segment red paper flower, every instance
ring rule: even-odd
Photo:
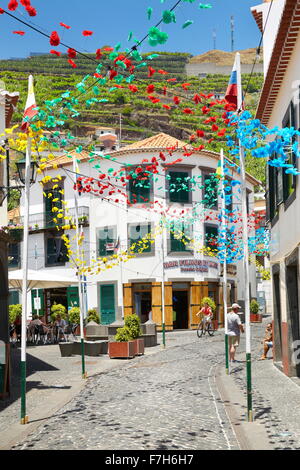
[[[175,96],[174,95],[173,100],[176,105],[179,105],[180,101],[179,97]]]
[[[30,0],[20,0],[20,2],[25,8],[31,5]]]
[[[164,104],[162,105],[165,109],[169,110],[172,108],[168,105]]]
[[[149,77],[153,76],[156,71],[155,69],[150,66],[148,68],[148,77]]]
[[[26,33],[23,31],[13,31],[13,34],[17,34],[22,36]]]
[[[11,11],[15,11],[17,9],[18,5],[18,1],[16,0],[10,0],[9,4],[8,5],[8,9]]]
[[[138,88],[134,85],[129,85],[129,87],[130,91],[134,93],[138,92]]]
[[[220,128],[215,124],[213,124],[212,127],[212,131],[216,131]]]
[[[187,91],[188,87],[192,84],[188,83],[184,83],[181,85],[183,89]]]
[[[189,108],[185,108],[183,111],[184,113],[189,114],[194,114],[194,112]]]
[[[155,88],[153,84],[149,84],[151,85],[148,85],[147,89],[147,93],[151,93],[154,92]]]
[[[162,69],[161,69],[157,71],[159,72],[158,73],[162,74],[163,75],[169,74],[168,73],[168,72]]]
[[[74,68],[77,68],[77,65],[72,61],[74,60],[68,59],[68,63]]]
[[[91,36],[93,33],[93,31],[85,30],[82,32],[83,35],[87,37],[87,36]]]
[[[69,48],[67,52],[68,53],[68,57],[71,59],[76,58],[77,54],[75,49],[71,48]]]
[[[50,44],[53,46],[58,46],[60,43],[60,39],[56,31],[54,31],[51,33],[50,40]]]
[[[0,14],[4,14],[4,11],[1,7],[0,10]]]
[[[50,50],[50,53],[56,55],[60,57],[61,56],[61,52],[54,50]]]
[[[195,103],[196,104],[202,103],[200,102],[202,101],[200,96],[197,94],[195,94],[193,98],[193,100]]]
[[[104,51],[111,52],[114,50],[112,47],[106,47],[105,46]]]
[[[59,23],[60,25],[61,26],[67,29],[71,29],[71,27],[61,22]]]
[[[100,48],[96,50],[96,59],[99,60],[101,59],[102,55],[101,49]]]
[[[35,8],[31,6],[27,6],[29,7],[26,7],[26,11],[28,12],[29,16],[33,17],[37,15],[37,12]]]
[[[118,72],[113,69],[111,69],[109,74],[110,76],[109,75],[110,80],[113,80],[114,77],[117,76]]]
[[[172,79],[167,79],[167,82],[174,82],[178,80],[175,78],[170,78]]]
[[[203,138],[205,134],[204,131],[200,130],[196,130],[198,131],[196,132],[198,137]]]

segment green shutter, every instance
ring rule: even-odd
[[[209,226],[205,226],[205,246],[211,248],[212,250],[216,250],[217,248],[216,242],[218,241],[218,229],[217,227]]]
[[[71,286],[67,287],[67,294],[68,312],[71,308],[75,307],[79,307],[80,305],[79,298],[79,294],[78,287],[76,286]]]
[[[212,208],[217,207],[218,203],[218,181],[214,175],[206,175],[204,178],[204,203],[206,208]]]
[[[149,177],[144,179],[131,179],[129,182],[129,199],[131,203],[135,203],[133,202],[136,201],[136,203],[146,203],[150,201],[150,181]]]
[[[144,238],[145,236],[151,232],[151,223],[147,224],[139,224],[130,226],[129,231],[129,243],[131,247],[135,242],[136,246],[135,247],[132,251],[136,253],[141,249],[144,244],[139,244],[140,240]],[[151,242],[150,241],[146,243],[147,247],[143,249],[143,253],[147,253],[151,252],[152,248],[151,246]],[[138,233],[137,231],[137,227],[141,227]],[[139,236],[138,237],[136,236],[139,232]]]
[[[114,243],[115,246],[116,241],[114,235],[114,230],[115,229],[111,228],[107,230],[103,229],[99,230],[98,247],[99,252],[99,256],[109,256],[113,254],[113,250],[109,251],[107,249],[107,244],[110,243]]]
[[[188,250],[187,246],[183,241],[185,233],[185,228],[184,226],[180,227],[176,227],[177,226],[172,225],[170,235],[171,233],[170,241],[171,239],[171,252],[183,252]],[[180,229],[176,231],[176,228]],[[182,236],[181,234],[180,232],[182,232]]]
[[[109,324],[115,321],[115,289],[114,285],[101,285],[100,288],[100,302],[101,320],[101,324]]]

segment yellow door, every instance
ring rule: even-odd
[[[124,312],[124,316],[131,315],[133,312],[133,302],[132,287],[132,283],[125,283],[123,286],[123,298]]]
[[[161,330],[162,318],[162,294],[161,283],[153,282],[152,285],[152,320],[157,324],[157,328]]]
[[[191,282],[191,288],[190,303],[191,319],[190,328],[195,329],[197,328],[200,318],[196,316],[196,313],[200,310],[201,306],[201,282]]]
[[[165,307],[165,318],[166,330],[173,330],[173,303],[172,286],[172,282],[165,282],[164,287]]]

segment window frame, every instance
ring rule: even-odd
[[[136,181],[136,179],[132,178],[128,180],[127,181],[126,189],[127,193],[128,204],[130,205],[145,204],[151,204],[153,200],[154,192],[154,185],[153,178],[151,178],[149,172],[146,171],[146,167],[143,163],[143,165],[134,165],[129,168],[126,169],[126,175],[128,175],[130,171],[134,171],[138,168],[142,168],[144,173],[147,173],[149,185],[149,196],[148,201],[141,200],[141,201],[137,200],[136,202],[133,202],[131,195],[132,194],[131,189],[131,185],[133,181]]]
[[[189,247],[189,243],[188,242],[186,246],[181,240],[176,239],[171,231],[172,230],[169,230],[168,243],[168,255],[171,254],[177,254],[175,255],[182,254],[187,255],[193,253],[193,249]],[[193,224],[187,224],[185,225],[182,221],[183,228],[182,232],[185,234],[185,232],[189,232],[186,235],[187,237],[191,239],[193,238]],[[172,241],[175,241],[181,244],[181,246],[184,246],[185,248],[181,250],[176,250],[172,249]],[[188,227],[187,231],[186,227]]]
[[[170,204],[176,204],[185,205],[192,204],[192,193],[191,189],[190,180],[192,177],[192,169],[184,166],[180,167],[179,166],[168,170],[166,174],[166,186],[167,202]],[[189,180],[187,183],[189,190],[188,188],[187,195],[187,201],[172,201],[171,198],[171,194],[174,194],[174,192],[170,193],[171,185],[171,178],[169,178],[170,174],[171,173],[186,173]]]
[[[211,170],[213,171],[202,171],[202,187],[203,185],[202,192],[202,199],[204,207],[209,210],[218,210],[219,198],[218,184],[216,187],[216,203],[214,206],[210,207],[205,204],[205,199],[206,187],[205,182],[206,178],[213,176],[216,174],[215,170]],[[216,181],[217,183],[217,179],[216,177]]]
[[[207,229],[212,228],[217,230],[217,240],[219,236],[219,232],[218,225],[206,223],[204,225],[204,247],[206,248],[210,248],[212,250],[216,250],[216,248],[214,247],[209,246],[208,244],[206,234],[207,236]]]
[[[62,233],[60,234],[56,232],[52,232],[49,231],[45,232],[44,240],[45,252],[45,267],[61,266],[65,266],[69,261],[69,259],[67,253],[67,249],[64,240],[60,237],[64,234]],[[50,240],[51,239],[61,239],[63,249],[66,250],[66,253],[60,251],[60,255],[64,255],[66,259],[62,261],[58,261],[54,263],[49,263],[48,259],[50,255],[48,253],[48,240]],[[68,237],[69,239],[69,235],[65,235]]]
[[[131,238],[131,231],[134,227],[143,226],[148,226],[148,233],[152,232],[154,227],[154,223],[152,222],[138,222],[136,223],[127,223],[127,228],[128,251],[133,243],[135,243],[139,242],[142,237],[143,239],[143,235],[138,239],[135,240]],[[133,251],[135,255],[136,256],[140,257],[151,256],[155,255],[155,242],[153,243],[152,244],[150,240],[154,240],[153,239],[153,238],[149,239],[149,245],[150,251],[144,250],[140,253],[137,251]]]
[[[110,226],[98,227],[96,230],[96,239],[97,253],[97,257],[108,257],[113,255],[115,251],[115,249],[111,250],[111,254],[106,248],[106,254],[101,254],[100,247],[99,245],[100,239],[99,235],[102,230],[105,232],[106,231],[112,230],[113,232],[113,239],[109,238],[113,241],[110,243],[114,243],[114,248],[117,242],[117,225],[112,225]],[[106,239],[106,243],[108,243],[107,238]]]

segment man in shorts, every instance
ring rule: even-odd
[[[239,316],[238,312],[241,307],[236,303],[231,306],[231,311],[227,315],[228,332],[229,348],[229,357],[231,362],[235,362],[235,357],[236,349],[239,345],[240,341],[240,332],[245,332]]]

